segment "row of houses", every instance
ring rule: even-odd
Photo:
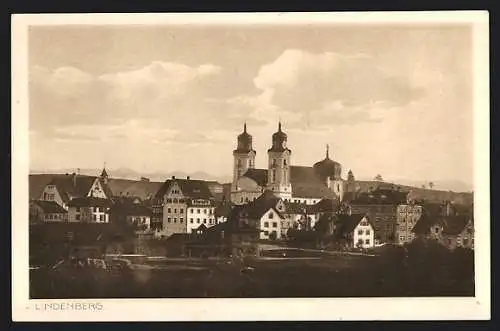
[[[109,178],[104,168],[101,175],[97,177],[74,174],[56,175],[41,187],[30,202],[30,222],[35,223],[70,222],[75,223],[118,223],[133,224],[139,231],[148,231],[157,236],[169,237],[190,234],[197,235],[209,228],[221,229],[219,225],[231,221],[233,229],[254,228],[257,240],[287,240],[291,229],[299,231],[315,231],[320,228],[328,234],[347,239],[348,246],[371,247],[378,243],[406,244],[419,236],[432,238],[440,241],[452,248],[460,246],[474,248],[472,205],[454,204],[450,202],[428,202],[409,199],[408,192],[389,185],[381,185],[366,192],[346,192],[342,201],[330,196],[317,199],[314,203],[285,199],[268,190],[244,204],[231,205],[224,193],[224,186],[215,182],[173,177],[162,183]]]

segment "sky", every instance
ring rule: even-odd
[[[292,164],[310,166],[325,157],[325,145],[330,145],[330,157],[342,164],[344,176],[350,168],[357,178],[373,178],[377,173],[386,178],[402,178],[416,180],[458,180],[471,184],[473,172],[472,30],[466,25],[357,25],[312,24],[308,25],[244,25],[80,26],[29,27],[30,169],[41,170],[68,168],[101,168],[105,161],[108,168],[129,168],[139,172],[201,171],[218,176],[231,176],[236,137],[246,122],[257,152],[256,167],[267,167],[267,151],[279,120],[288,136],[288,146],[292,151]]]

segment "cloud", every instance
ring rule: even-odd
[[[148,136],[148,127],[178,131],[187,130],[209,131],[226,130],[238,127],[245,121],[260,123],[257,118],[248,118],[253,106],[244,102],[234,103],[226,102],[241,93],[255,89],[251,81],[244,81],[235,73],[212,64],[193,66],[177,63],[155,61],[143,67],[115,73],[108,73],[98,76],[83,71],[76,68],[64,67],[53,70],[41,67],[32,67],[30,71],[29,91],[30,95],[30,130],[42,133],[47,136],[63,135],[57,129],[82,126],[104,125],[109,128],[96,133],[104,137],[122,137],[124,132],[116,132],[111,135],[107,131],[127,124],[132,120],[141,121],[141,131],[129,127],[128,135],[142,134]],[[65,136],[69,139],[78,139],[79,135]],[[197,136],[191,135],[194,140]],[[174,136],[169,137],[175,141]]]
[[[422,96],[423,89],[412,86],[407,77],[390,75],[382,68],[378,66],[375,59],[366,55],[343,55],[329,52],[316,54],[300,50],[290,49],[285,51],[272,62],[262,66],[254,80],[255,86],[268,95],[270,103],[279,108],[283,114],[299,114],[299,122],[314,121],[320,123],[337,120],[339,124],[354,124],[360,122],[378,120],[370,116],[370,106],[376,105],[384,108],[402,107]]]

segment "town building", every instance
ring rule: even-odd
[[[34,200],[30,201],[29,210],[29,219],[30,223],[36,223],[59,222],[68,222],[68,212],[64,208],[54,201]]]
[[[159,232],[164,236],[169,236],[175,233],[190,233],[193,229],[197,228],[202,224],[208,227],[215,225],[215,202],[206,181],[198,180],[194,180],[189,177],[185,179],[179,179],[172,175],[172,178],[164,182],[156,194],[152,206],[152,228]]]
[[[39,199],[45,201],[54,201],[66,210],[68,211],[69,203],[72,199],[92,196],[97,198],[108,199],[110,198],[108,189],[106,185],[107,177],[100,177],[80,175],[76,173],[59,176],[55,176],[44,188]],[[103,170],[103,174],[107,175],[104,169]]]
[[[474,222],[473,207],[459,211],[460,207],[453,206],[447,203],[440,213],[433,213],[428,211],[424,208],[422,217],[418,221],[412,230],[416,237],[425,240],[436,240],[447,248],[452,250],[459,247],[465,248],[474,249]]]
[[[345,240],[348,247],[365,248],[369,248],[374,247],[375,243],[374,238],[374,227],[369,216],[362,214],[352,214],[350,215],[339,215],[337,227],[337,231],[341,238]]]
[[[282,130],[281,121],[278,125],[278,131],[272,135],[272,146],[267,150],[268,164],[267,169],[255,169],[256,152],[253,148],[253,137],[248,133],[245,123],[243,132],[237,138],[237,147],[233,152],[234,165],[233,170],[233,179],[231,187],[231,203],[236,204],[244,204],[256,200],[266,189],[272,192],[277,196],[285,201],[299,203],[314,204],[324,198],[338,198],[342,200],[348,183],[341,178],[342,168],[339,162],[330,159],[329,148],[327,147],[325,159],[315,163],[312,167],[292,165],[291,158],[292,152],[287,145],[288,135]]]
[[[122,197],[114,200],[114,204],[109,211],[110,217],[110,221],[116,224],[133,225],[136,230],[147,231],[151,229],[151,223],[152,211],[149,207],[145,205],[137,198],[126,198]]]
[[[375,240],[382,243],[396,243],[397,214],[398,206],[406,201],[407,193],[389,188],[381,187],[367,193],[362,193],[355,197],[356,198],[348,203],[348,214],[359,214],[368,215],[368,216],[374,227],[375,233]]]
[[[94,223],[110,223],[109,211],[112,204],[110,200],[102,198],[89,196],[89,197],[74,198],[68,202],[68,222]]]
[[[422,216],[423,210],[423,206],[413,203],[405,203],[397,206],[397,219],[395,238],[396,244],[403,245],[412,241],[415,239],[415,234],[412,230],[418,221]]]

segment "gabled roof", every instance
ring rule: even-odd
[[[86,197],[93,184],[98,178],[94,176],[78,175],[68,174],[68,175],[53,177],[48,185],[55,185],[63,201],[67,202],[75,197]]]
[[[138,197],[144,200],[154,196],[163,184],[164,183],[158,182],[152,182],[132,180],[125,179],[121,179],[109,178],[107,184],[112,193],[112,196],[129,196]]]
[[[318,202],[314,205],[313,206],[315,212],[319,212],[330,213],[335,212],[339,209],[340,203],[337,199],[330,199],[324,198]]]
[[[202,180],[184,179],[170,179],[165,181],[161,187],[154,196],[159,199],[163,197],[167,192],[173,183],[177,183],[179,186],[184,196],[193,199],[212,199],[213,197],[209,189],[207,182]]]
[[[83,197],[81,198],[75,198],[70,201],[69,200],[68,206],[73,207],[110,207],[112,204],[111,200],[93,197]]]
[[[260,186],[265,186],[267,185],[268,177],[268,170],[266,169],[258,169],[252,168],[254,169],[249,169],[245,172],[244,176],[253,180]]]
[[[412,230],[413,233],[418,234],[428,234],[430,230],[430,227],[438,223],[438,221],[439,213],[435,213],[435,211],[430,211],[424,207],[423,211],[421,216],[415,225]]]
[[[59,214],[63,213],[67,213],[67,211],[54,201],[53,201],[36,200],[31,202],[39,206],[45,214],[53,214],[57,213]]]
[[[371,223],[368,217],[364,214],[353,214],[351,215],[339,215],[338,218],[340,226],[341,231],[344,233],[348,233],[352,232],[361,221],[364,217]]]
[[[276,197],[271,191],[267,190],[256,199],[245,205],[244,209],[244,213],[246,213],[247,217],[251,219],[260,219],[265,213],[271,209],[274,209],[276,213],[278,213],[280,217],[282,217],[281,213],[277,210],[276,211],[276,206],[280,198]]]
[[[305,214],[310,214],[311,206],[303,203],[299,203],[284,201],[285,209],[286,214],[295,215],[302,214],[307,213]]]
[[[457,235],[461,233],[465,228],[469,222],[470,221],[472,221],[471,218],[465,215],[459,215],[455,216],[447,216],[442,219],[443,227],[443,234],[448,235]]]

